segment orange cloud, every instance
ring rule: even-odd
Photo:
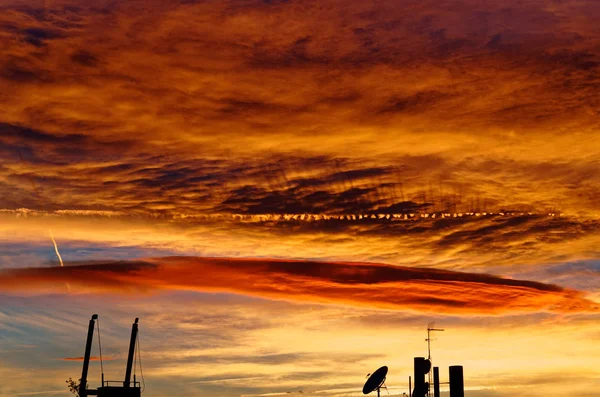
[[[317,212],[335,213],[383,208],[415,208],[497,210],[504,207],[542,210],[559,206],[566,211],[598,215],[596,200],[599,194],[597,99],[598,60],[597,3],[576,1],[552,2],[537,0],[524,5],[514,0],[446,2],[406,1],[403,8],[392,2],[367,3],[333,0],[301,5],[294,2],[234,1],[185,2],[133,1],[124,6],[109,2],[59,1],[37,6],[16,0],[2,2],[0,16],[0,88],[11,95],[0,97],[3,113],[0,123],[0,180],[5,191],[2,206],[12,208],[99,210],[172,214],[229,211],[246,213]]]
[[[522,313],[542,311],[569,313],[599,311],[599,305],[587,299],[580,293],[553,285],[530,281],[507,279],[490,275],[367,263],[321,262],[265,259],[240,259],[183,257],[148,258],[142,261],[118,261],[94,263],[65,267],[13,269],[0,273],[0,289],[5,292],[24,293],[28,294],[64,292],[64,283],[69,282],[73,291],[104,293],[108,292],[131,293],[171,290],[186,290],[208,292],[232,292],[273,299],[367,306],[395,310],[409,310],[463,314],[489,314]]]

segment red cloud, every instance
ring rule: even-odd
[[[323,262],[262,259],[243,259],[180,257],[168,257],[131,261],[96,262],[67,267],[13,269],[0,273],[0,291],[21,293],[47,293],[66,291],[65,283],[69,283],[73,292],[119,293],[168,290],[188,290],[206,292],[230,292],[275,299],[356,305],[396,310],[411,310],[460,314],[495,314],[545,311],[571,313],[599,311],[598,304],[584,297],[580,292],[538,282],[508,279],[489,275],[422,268],[405,267],[368,263]]]

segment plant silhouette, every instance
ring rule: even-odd
[[[79,397],[80,397],[80,392],[79,394],[80,389],[81,379],[77,381],[74,380],[70,377],[69,379],[64,382],[66,382],[70,392]],[[86,389],[88,385],[86,385]]]

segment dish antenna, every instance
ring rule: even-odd
[[[380,397],[380,390],[383,386],[385,389],[385,385],[384,385],[388,371],[388,366],[382,366],[374,372],[370,376],[365,383],[362,391],[365,395],[370,393],[376,389],[378,397]]]

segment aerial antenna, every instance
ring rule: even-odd
[[[428,347],[428,360],[432,363],[431,352],[431,340],[432,342],[431,333],[434,332],[440,332],[445,330],[443,329],[435,328],[435,322],[430,322],[427,327],[427,339],[426,339]],[[433,368],[433,364],[431,364],[431,366],[428,375],[428,380],[430,386],[432,382],[431,376],[432,378],[431,368]]]
[[[370,393],[375,390],[377,390],[377,396],[380,397],[380,389],[385,388],[387,392],[387,387],[385,386],[385,382],[388,370],[388,366],[382,366],[370,375],[370,376],[365,383],[362,390],[365,395]]]

